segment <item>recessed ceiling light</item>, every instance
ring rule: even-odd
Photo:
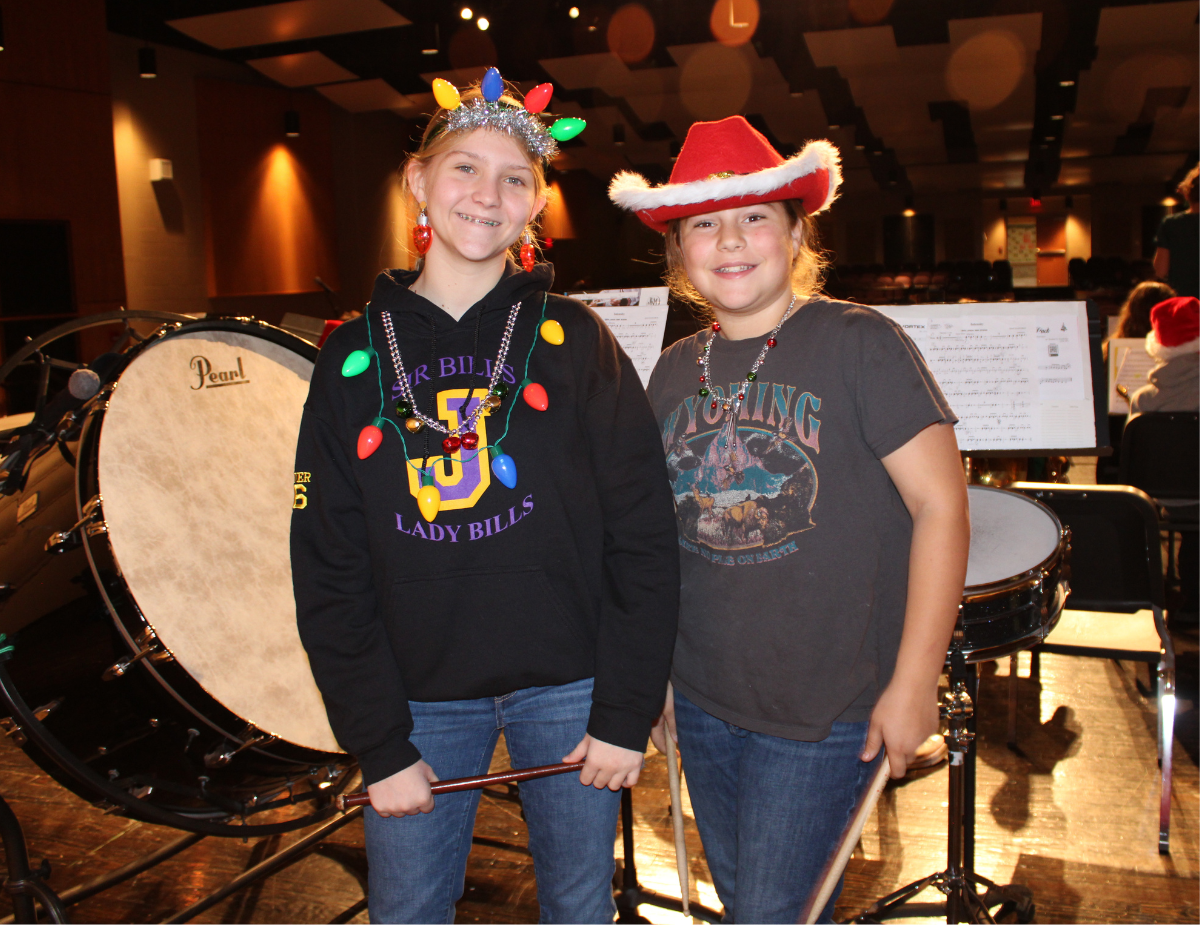
[[[828,127],[829,127],[830,130],[838,130],[842,127],[838,124],[830,123]]]
[[[909,218],[914,217],[916,213],[912,208],[906,208],[902,213],[903,216]]]
[[[468,7],[463,7],[460,11],[460,17],[464,20],[469,20],[473,18],[473,11]]]
[[[1060,121],[1064,119],[1064,114],[1053,114],[1049,117],[1053,121]]]
[[[486,31],[490,27],[490,22],[487,18],[480,16],[476,21],[478,29],[482,31]]]
[[[1055,141],[1055,140],[1054,136],[1047,136],[1046,135],[1045,140],[1047,143],[1051,143]]]
[[[860,151],[864,150],[865,146],[861,144],[856,144],[854,149]]]
[[[568,12],[568,16],[573,19],[577,19],[580,15],[580,11],[578,7],[571,7]]]
[[[1059,82],[1059,87],[1067,88],[1075,86],[1075,80],[1063,80]]]

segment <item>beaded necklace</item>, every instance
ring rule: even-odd
[[[418,420],[426,427],[447,434],[449,438],[460,441],[463,434],[474,433],[475,424],[483,410],[497,407],[500,403],[501,379],[516,322],[522,303],[517,301],[510,309],[488,387],[488,398],[481,402],[453,428],[448,427],[439,420],[423,413],[419,409],[406,373],[398,346],[391,314],[386,311],[381,313],[390,355],[403,399],[397,403],[397,411],[405,418]],[[475,449],[473,445],[466,449]]]
[[[727,398],[713,398],[709,407],[714,410],[720,405],[728,412],[732,406],[734,414],[738,412],[750,383],[756,381],[758,370],[764,361],[769,349],[775,347],[777,343],[776,336],[793,309],[797,297],[793,294],[787,309],[778,323],[770,333],[751,368],[737,389],[736,394],[732,394]],[[711,350],[720,330],[720,324],[714,321],[711,326],[712,334],[696,362],[701,368],[699,396],[703,398],[710,395],[711,376],[709,367]]]

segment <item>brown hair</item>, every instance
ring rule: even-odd
[[[828,261],[825,253],[819,245],[816,221],[805,210],[800,200],[785,200],[780,202],[789,220],[789,231],[799,225],[801,229],[801,242],[793,258],[791,277],[792,289],[798,296],[809,297],[820,291]],[[665,268],[664,279],[673,295],[689,304],[693,312],[701,321],[710,322],[714,317],[712,307],[693,285],[687,274],[682,255],[681,232],[683,218],[670,221],[665,236]]]
[[[1122,338],[1143,338],[1151,331],[1150,312],[1154,305],[1176,296],[1175,290],[1167,284],[1155,280],[1141,283],[1132,290],[1120,310],[1118,321],[1113,337]]]
[[[440,107],[429,120],[416,150],[408,154],[400,167],[401,189],[407,203],[411,219],[415,220],[420,207],[408,183],[408,166],[414,163],[423,167],[428,161],[449,149],[453,141],[477,129],[464,129],[456,132],[446,131],[445,124],[450,111]],[[534,200],[548,193],[548,187],[543,162],[537,154],[525,146],[517,136],[509,135],[526,156],[534,179]],[[516,90],[506,82],[506,93],[499,98],[499,102],[518,109],[524,105],[512,95]],[[478,82],[461,93],[461,100],[464,104],[476,99],[483,99],[482,92]],[[526,231],[535,235],[538,216],[532,216]],[[523,237],[523,232],[509,248],[516,257]]]

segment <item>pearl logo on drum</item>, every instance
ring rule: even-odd
[[[195,355],[190,362],[190,368],[196,377],[195,383],[190,387],[193,391],[197,390],[249,383],[244,370],[241,356],[236,358],[236,369],[217,371],[207,357],[200,355]]]

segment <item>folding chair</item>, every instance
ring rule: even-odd
[[[1160,528],[1166,532],[1168,553],[1167,574],[1172,581],[1183,576],[1183,563],[1176,569],[1174,533],[1198,533],[1200,525],[1200,412],[1147,412],[1131,418],[1122,434],[1120,458],[1119,482],[1139,488],[1150,495],[1159,507]],[[1180,554],[1192,555],[1195,551],[1194,543],[1185,543]]]
[[[1143,661],[1156,666],[1158,719],[1158,753],[1161,773],[1159,853],[1168,854],[1175,699],[1175,657],[1163,615],[1164,593],[1161,545],[1157,512],[1153,500],[1142,491],[1129,486],[1085,485],[1015,482],[1007,486],[1047,505],[1071,531],[1069,606],[1045,641],[1032,650],[1074,656]]]

